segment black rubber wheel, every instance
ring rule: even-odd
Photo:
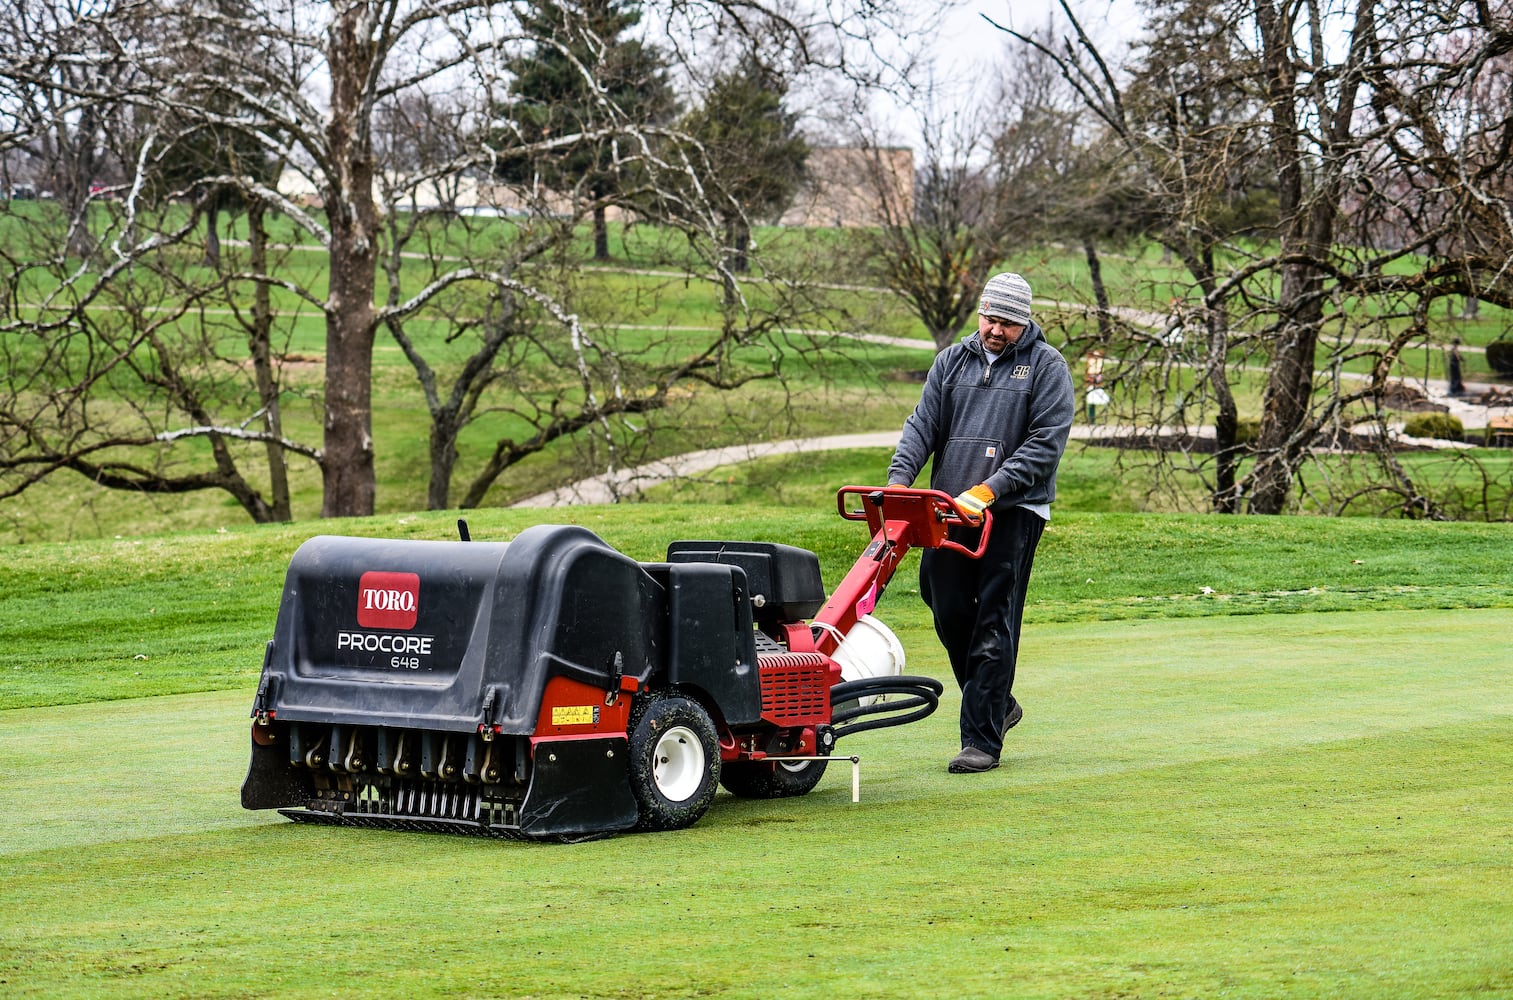
[[[630,720],[630,782],[640,810],[636,829],[654,831],[683,829],[700,819],[713,800],[720,780],[721,764],[717,734],[711,718],[699,703],[680,696],[654,696],[639,700]]]
[[[804,795],[815,788],[825,772],[828,761],[821,758],[811,762],[733,762],[724,766],[720,783],[732,794],[742,798],[769,799]]]

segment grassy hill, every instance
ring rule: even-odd
[[[618,431],[619,467],[716,445],[898,427],[919,397],[916,377],[933,355],[923,327],[902,302],[881,289],[858,286],[867,278],[852,231],[765,228],[756,234],[765,253],[785,262],[803,261],[815,307],[797,324],[899,338],[904,342],[878,343],[790,328],[772,344],[748,346],[736,355],[758,369],[780,354],[782,382],[759,380],[726,395],[693,383],[678,387],[671,407],[637,420],[657,434]],[[675,354],[722,321],[720,288],[678,272],[690,259],[687,245],[653,226],[615,227],[612,265],[589,265],[587,242],[569,253],[575,296],[586,324],[628,356]],[[243,526],[248,516],[229,495],[216,491],[151,496],[103,489],[78,474],[62,472],[18,495],[0,499],[0,544]],[[390,334],[383,331],[374,354],[374,432],[379,511],[392,513],[424,508],[427,494],[429,417],[415,372]],[[324,325],[321,315],[284,288],[272,290],[285,378],[282,416],[287,436],[313,447],[321,444]],[[1019,248],[1010,264],[1034,279],[1038,316],[1058,345],[1090,331],[1088,272],[1082,252],[1049,246]],[[504,368],[531,369],[519,385],[490,397],[491,412],[462,432],[452,503],[501,437],[529,437],[533,430],[505,405],[529,396],[543,408],[580,390],[557,369],[533,369],[542,359],[527,352]],[[1107,456],[1079,454],[1068,459],[1068,471],[1119,492],[1103,501],[1090,492],[1064,501],[1063,508],[1093,511],[1200,509],[1201,485],[1177,475],[1159,483],[1149,471],[1110,470]],[[485,495],[483,506],[504,505],[605,468],[604,441],[578,433],[509,468]],[[1105,273],[1115,304],[1127,314],[1165,316],[1172,298],[1182,295],[1181,270],[1151,245],[1107,253]],[[426,227],[432,260],[405,258],[398,279],[406,295],[472,252],[487,256],[516,238],[517,224],[509,219],[463,219]],[[1505,450],[1477,452],[1480,467],[1456,467],[1447,456],[1408,457],[1403,464],[1438,497],[1448,489],[1451,517],[1476,504],[1483,490],[1504,497],[1509,458]],[[232,316],[251,291],[232,290],[227,299],[201,304],[172,329],[190,342],[201,336],[218,343],[224,362],[201,374],[226,380],[211,397],[246,382],[233,363],[247,354],[246,334]],[[463,363],[469,339],[459,335],[459,317],[473,314],[458,303],[455,309],[412,321],[409,329],[445,382]],[[1434,346],[1457,334],[1466,341],[1467,379],[1488,377],[1483,346],[1503,328],[1503,311],[1488,305],[1476,319],[1432,315]],[[318,245],[301,245],[287,219],[272,219],[277,273],[322,291],[326,262]],[[295,457],[289,469],[295,518],[314,518],[321,507],[322,478],[314,462]],[[21,202],[0,214],[0,248],[20,248],[44,231],[28,228],[55,206]],[[102,300],[93,307],[103,322],[118,322],[127,304],[153,315],[174,297],[143,274],[121,304]],[[1444,350],[1416,345],[1398,360],[1394,378],[1443,377]],[[1242,417],[1260,414],[1262,356],[1256,355],[1232,376]],[[16,319],[34,317],[57,281],[36,270],[19,286]],[[179,441],[163,461],[205,466],[207,449],[202,440]],[[1160,375],[1173,398],[1190,391],[1195,369],[1178,364]],[[266,462],[255,444],[231,446],[264,489]],[[96,418],[126,417],[139,401],[104,394]],[[244,253],[245,217],[227,218],[227,260]],[[16,337],[9,363],[24,370],[38,344]],[[209,277],[193,254],[176,263],[189,283]],[[1329,468],[1327,479],[1348,494],[1356,487],[1341,468]],[[235,424],[249,418],[247,406],[227,404],[222,420]],[[1365,373],[1371,359],[1353,354],[1341,364],[1354,375]],[[1320,344],[1319,368],[1332,366],[1337,345]],[[776,292],[757,281],[749,291],[761,301]],[[94,222],[103,226],[115,207],[101,205]]]

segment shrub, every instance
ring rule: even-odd
[[[1490,367],[1499,374],[1513,375],[1513,340],[1499,340],[1486,345],[1486,357]]]
[[[1413,415],[1406,420],[1403,432],[1406,436],[1418,438],[1431,438],[1455,441],[1463,441],[1464,431],[1462,421],[1451,413],[1427,412]]]

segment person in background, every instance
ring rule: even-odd
[[[988,280],[981,295],[978,330],[940,353],[931,367],[917,407],[906,422],[888,473],[889,485],[911,486],[928,459],[934,458],[930,487],[953,495],[958,506],[978,521],[986,510],[993,515],[986,553],[976,560],[946,549],[928,549],[921,554],[920,590],[961,691],[960,751],[947,765],[951,773],[983,772],[998,766],[1006,732],[1020,721],[1024,710],[1012,694],[1026,593],[1035,552],[1056,495],[1056,474],[1075,414],[1075,395],[1067,362],[1031,318],[1031,285],[1017,273],[999,273]],[[982,528],[952,528],[956,540],[975,550]]]
[[[1109,403],[1109,395],[1103,388],[1103,372],[1105,356],[1101,349],[1093,348],[1085,357],[1085,398],[1087,423],[1092,424],[1096,419],[1096,407]]]

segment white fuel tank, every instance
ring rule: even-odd
[[[842,679],[847,681],[859,679],[902,675],[907,657],[901,643],[891,629],[869,613],[859,619],[833,654],[833,658],[842,666]],[[870,696],[860,699],[862,705],[873,704],[885,696]]]

